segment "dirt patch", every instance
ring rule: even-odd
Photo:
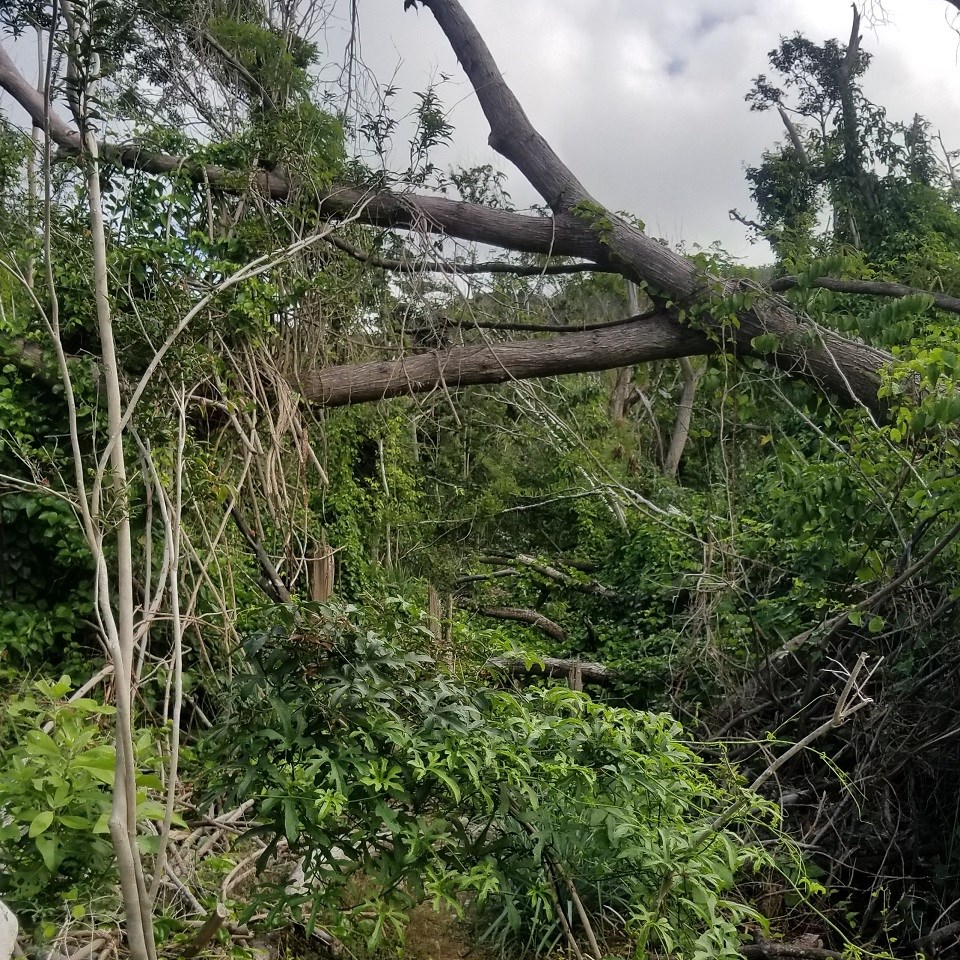
[[[494,960],[494,953],[475,944],[468,928],[449,910],[436,912],[430,903],[420,905],[412,911],[406,931],[404,956],[406,960],[488,960]]]

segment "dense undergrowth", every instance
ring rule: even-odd
[[[29,953],[132,950],[119,833],[163,955],[178,955],[214,917],[213,952],[251,958],[282,930],[287,951],[401,955],[409,917],[426,908],[457,919],[467,939],[500,956],[762,957],[780,939],[798,956],[912,955],[951,949],[950,914],[960,896],[957,643],[960,368],[956,312],[922,291],[960,290],[960,225],[951,161],[939,162],[925,121],[897,125],[859,89],[865,54],[845,81],[857,107],[855,131],[836,87],[841,44],[785,40],[749,98],[754,108],[784,107],[802,128],[747,172],[759,214],[746,224],[775,251],[771,268],[748,270],[714,248],[692,257],[713,275],[752,284],[793,276],[782,297],[817,330],[843,331],[892,352],[878,412],[849,404],[764,362],[786,345],[758,336],[751,357],[712,356],[428,394],[335,410],[303,401],[300,377],[327,365],[490,342],[623,318],[653,294],[606,273],[548,274],[536,257],[511,255],[516,272],[446,277],[407,266],[454,253],[441,243],[343,221],[336,232],[317,216],[317,194],[336,180],[372,190],[392,181],[507,210],[511,201],[495,168],[443,171],[433,156],[452,136],[437,87],[417,95],[407,169],[383,173],[402,122],[387,109],[398,91],[387,87],[377,110],[338,114],[313,83],[319,48],[251,13],[172,2],[118,19],[111,4],[93,4],[77,50],[101,30],[108,92],[99,108],[143,131],[148,143],[193,157],[167,176],[104,162],[94,183],[67,159],[43,171],[27,137],[5,124],[0,140],[0,441],[0,897],[18,913]],[[87,205],[102,188],[108,306],[123,362],[115,385],[130,414],[118,432],[110,407]],[[279,200],[241,187],[249,169],[296,174],[297,190]],[[841,287],[854,281],[898,282],[918,291],[880,302]],[[737,304],[712,295],[685,319],[736,317]],[[35,10],[5,10],[8,28],[33,29]],[[190,166],[202,161],[228,178],[214,191]],[[184,116],[205,116],[206,136],[188,140]],[[127,608],[131,657],[114,655]],[[189,80],[173,66],[213,57]]]

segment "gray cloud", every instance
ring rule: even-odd
[[[840,0],[527,0],[463,0],[505,75],[535,125],[600,201],[640,216],[654,234],[689,245],[718,241],[729,251],[754,263],[769,258],[767,247],[748,245],[742,227],[728,220],[728,209],[751,210],[742,170],[782,135],[777,117],[749,112],[743,100],[753,77],[767,68],[766,56],[782,35],[800,31],[817,41],[849,35],[850,6]],[[960,67],[957,38],[943,0],[888,0],[889,23],[864,28],[864,46],[875,58],[865,85],[868,96],[887,107],[892,119],[910,120],[918,111],[941,129],[948,146],[960,146]],[[430,76],[443,72],[454,78],[443,94],[458,133],[444,161],[469,164],[489,161],[509,171],[513,199],[524,204],[537,200],[518,174],[486,146],[487,124],[440,31],[427,9],[403,15],[400,0],[359,0],[364,61],[381,78],[395,77],[404,90],[421,89]]]

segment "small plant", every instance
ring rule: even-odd
[[[39,679],[27,693],[9,695],[2,707],[6,719],[0,738],[0,896],[22,917],[40,920],[61,910],[64,902],[77,899],[79,890],[100,894],[113,883],[113,856],[108,829],[116,756],[107,721],[115,708],[87,697],[65,700],[73,685],[66,675],[55,682]],[[161,786],[154,775],[144,774],[137,779],[142,803],[137,812],[144,819],[160,819],[163,809],[146,797],[146,790]],[[155,753],[153,735],[147,730],[136,747],[141,760]]]
[[[492,689],[443,667],[423,652],[431,635],[395,602],[383,613],[317,604],[276,608],[274,625],[248,638],[240,674],[235,673],[221,725],[209,742],[219,781],[234,783],[231,801],[257,797],[260,831],[269,838],[262,866],[283,840],[302,858],[306,883],[293,895],[285,882],[261,884],[253,902],[278,916],[292,908],[376,949],[409,909],[424,901],[475,917],[484,938],[502,949],[545,950],[584,938],[627,933],[653,948],[693,955],[734,953],[740,923],[761,918],[733,896],[738,872],[771,860],[743,831],[769,830],[773,808],[734,783],[720,783],[681,738],[681,727],[668,716],[611,708],[561,687],[518,693]],[[739,813],[724,827],[713,828],[718,813],[735,806]],[[244,737],[235,736],[238,717],[242,717]]]

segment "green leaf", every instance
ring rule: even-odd
[[[159,852],[160,844],[160,837],[156,835],[139,834],[137,838],[137,844],[140,851],[145,854],[155,855]]]
[[[763,354],[775,352],[779,347],[779,339],[775,334],[767,333],[752,338],[751,343],[752,348],[758,353]]]
[[[147,820],[162,821],[165,816],[165,805],[157,801],[148,799],[140,802],[137,807],[137,820]]]
[[[29,828],[29,838],[35,838],[44,833],[52,825],[54,817],[54,812],[48,810],[40,813],[35,816],[32,821]]]
[[[89,818],[72,815],[60,815],[57,821],[70,829],[76,830],[89,831],[93,823]]]
[[[59,855],[59,847],[56,837],[51,834],[43,834],[36,837],[35,842],[44,864],[51,873],[55,872],[60,859]]]
[[[101,745],[83,753],[75,762],[75,767],[85,770],[102,782],[108,785],[113,785],[115,770],[115,752],[112,746]]]
[[[286,838],[291,843],[296,841],[299,833],[300,823],[296,807],[292,799],[286,797],[283,802],[284,814],[284,830]]]
[[[885,623],[884,619],[878,616],[873,616],[868,624],[868,631],[872,634],[878,634],[884,627]]]
[[[25,742],[28,753],[32,756],[44,756],[52,758],[59,758],[61,754],[60,749],[50,736],[40,729],[33,729],[28,732],[25,737]]]

